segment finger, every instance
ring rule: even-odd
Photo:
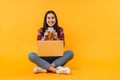
[[[48,32],[48,30],[45,30],[45,32]]]

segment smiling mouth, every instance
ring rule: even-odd
[[[52,25],[55,23],[50,23]]]

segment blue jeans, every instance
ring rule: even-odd
[[[42,68],[47,70],[48,68],[51,64],[52,63],[53,63],[57,66],[55,67],[60,66],[62,66],[66,64],[67,62],[73,58],[73,52],[70,50],[66,51],[65,51],[63,56],[55,57],[41,57],[36,54],[37,53],[32,52],[30,53],[28,57],[29,57],[29,60],[36,64],[38,66]]]

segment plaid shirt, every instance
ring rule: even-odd
[[[60,36],[58,36],[59,40],[64,40],[64,35],[63,28],[60,27],[58,31],[58,35]],[[41,35],[45,33],[44,32],[42,28],[38,30],[37,40],[40,40],[45,36]]]

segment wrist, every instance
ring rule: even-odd
[[[40,40],[45,41],[46,39],[46,37],[44,37]]]

